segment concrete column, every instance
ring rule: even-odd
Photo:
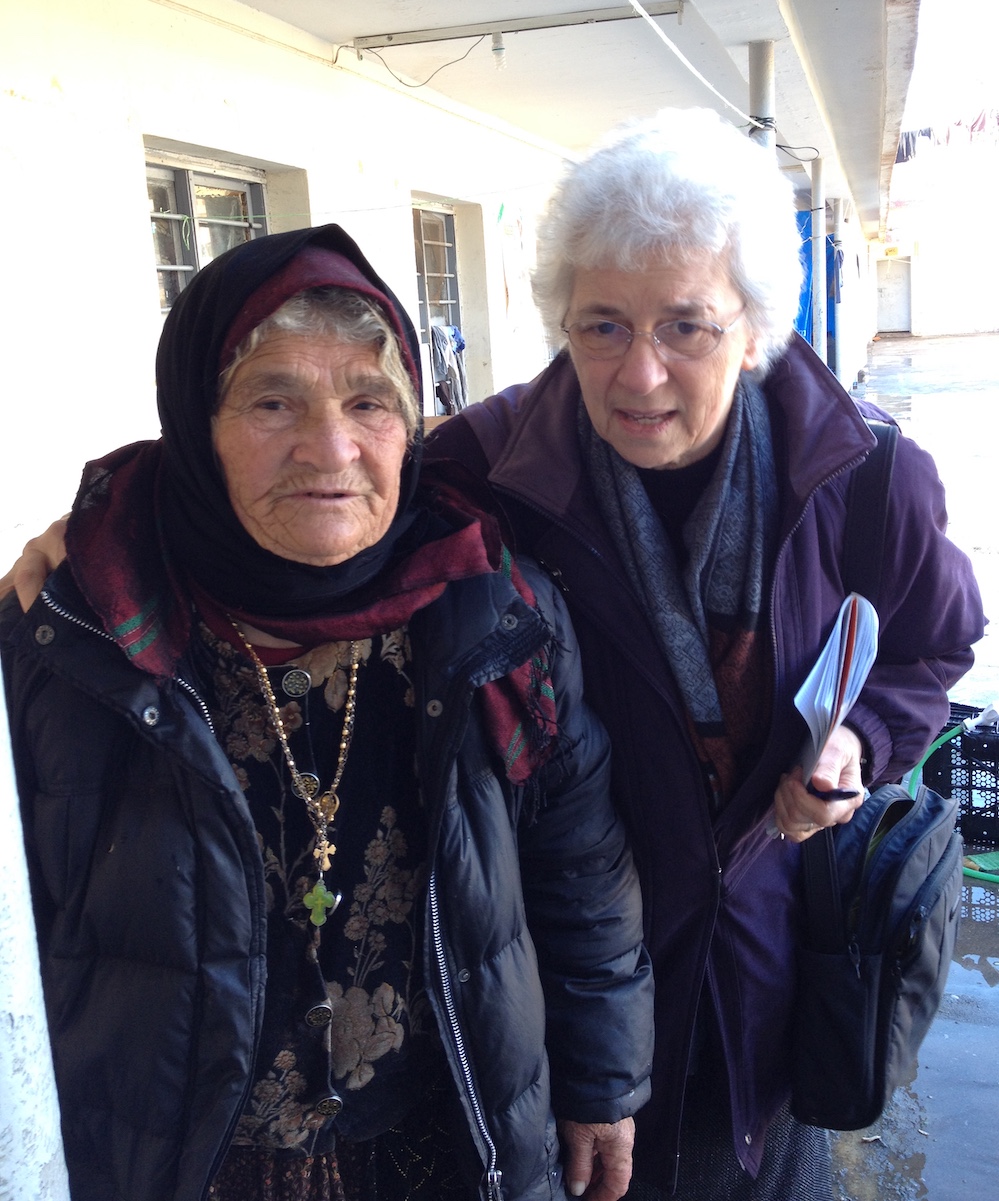
[[[774,63],[774,46],[772,41],[749,42],[749,88],[750,94],[749,115],[762,123],[766,128],[751,127],[750,134],[752,139],[775,151],[776,146],[776,129]]]
[[[19,814],[10,755],[6,710],[0,697],[0,1201],[70,1201],[62,1148],[58,1107],[41,985]]]
[[[811,196],[812,324],[812,346],[823,362],[827,362],[827,341],[826,332],[827,310],[827,289],[825,243],[826,233],[825,198],[821,157],[816,157],[811,164]]]

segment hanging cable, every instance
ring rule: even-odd
[[[725,98],[689,61],[637,0],[628,0],[638,16],[647,22],[656,34],[687,69],[719,99],[729,108],[745,121],[757,128],[762,129],[766,127],[757,119],[745,113]]]
[[[441,71],[448,67],[464,60],[484,39],[486,35],[482,34],[473,43],[463,55],[443,64],[434,71],[423,81],[419,83],[411,83],[397,75],[389,66],[380,53],[370,47],[366,49],[364,53],[370,54],[378,59],[393,78],[402,85],[411,88],[420,88],[425,86]]]
[[[800,162],[808,162],[813,161],[820,156],[820,152],[817,147],[811,146],[791,146],[777,143],[777,148],[790,157],[795,159]],[[809,151],[808,157],[795,153],[795,151]]]

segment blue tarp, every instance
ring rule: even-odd
[[[803,246],[804,279],[800,298],[799,309],[795,324],[796,331],[810,344],[812,339],[812,318],[811,303],[812,273],[811,238],[812,214],[808,211],[799,211],[796,215]],[[831,235],[826,234],[827,319],[827,335],[830,361],[833,361],[833,349],[835,342],[835,301],[839,299],[839,292],[841,275],[836,252]]]

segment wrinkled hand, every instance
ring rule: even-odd
[[[0,599],[12,590],[16,590],[22,610],[26,612],[41,591],[47,577],[66,556],[65,537],[67,518],[63,517],[54,522],[40,535],[28,541],[22,551],[21,555],[10,570],[0,580]]]
[[[564,1176],[568,1193],[575,1197],[583,1196],[589,1201],[618,1201],[628,1189],[632,1171],[632,1152],[635,1134],[634,1120],[630,1117],[611,1124],[585,1124],[568,1121],[561,1122],[559,1126],[564,1158]]]
[[[788,839],[798,843],[805,841],[820,829],[848,822],[857,808],[863,803],[864,793],[861,770],[862,745],[856,733],[845,726],[839,726],[830,736],[812,774],[812,784],[819,791],[842,789],[856,792],[857,796],[842,800],[824,800],[809,793],[805,788],[800,767],[781,777],[774,799],[775,828]]]

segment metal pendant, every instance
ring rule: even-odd
[[[292,790],[299,799],[306,800],[313,798],[318,792],[320,788],[320,779],[312,773],[298,773],[297,780],[293,780]]]
[[[310,674],[302,668],[292,668],[286,672],[282,678],[281,685],[286,695],[295,698],[303,696],[310,690],[312,683]]]

